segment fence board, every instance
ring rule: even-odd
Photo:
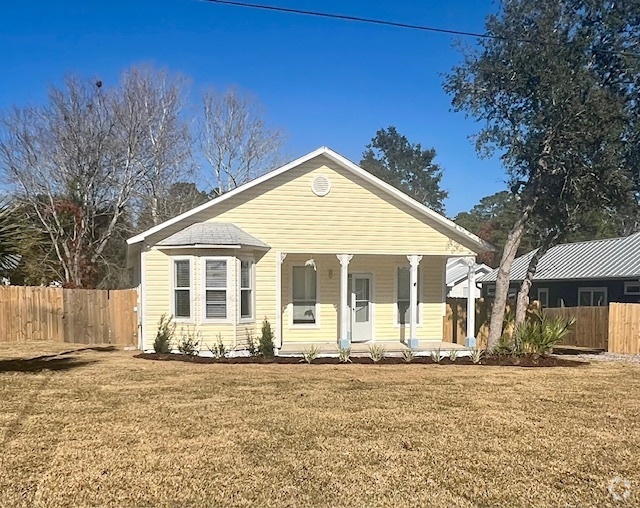
[[[609,309],[609,321],[608,325],[609,347],[609,352],[627,354],[640,354],[640,304],[611,303]]]
[[[572,330],[563,340],[561,344],[566,345],[602,349],[607,350],[608,344],[608,333],[609,311],[608,307],[565,307],[563,308],[549,308],[544,310],[545,315],[552,317],[561,317],[565,319],[576,318],[576,323]]]
[[[96,290],[9,286],[0,288],[0,342],[49,341],[88,344],[115,344],[121,346],[137,346],[137,315],[134,309],[137,304],[137,290]]]

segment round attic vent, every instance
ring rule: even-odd
[[[312,180],[311,187],[313,192],[318,196],[325,196],[329,193],[331,189],[331,185],[330,181],[326,176],[322,175],[318,175]]]

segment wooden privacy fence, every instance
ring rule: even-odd
[[[6,286],[0,288],[0,342],[51,341],[84,344],[111,344],[121,346],[136,346],[138,332],[136,307],[137,303],[137,290],[97,290],[38,287]]]
[[[608,307],[569,307],[544,309],[544,313],[551,317],[559,316],[565,318],[575,317],[576,323],[571,332],[564,339],[561,345],[595,348],[615,353],[630,354],[640,354],[640,304],[611,303]],[[446,306],[446,315],[444,319],[444,341],[463,344],[466,337],[466,298],[448,298]],[[476,335],[478,348],[486,348],[487,344],[492,300],[479,298],[476,302]],[[514,303],[509,302],[508,311]]]

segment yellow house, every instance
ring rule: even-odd
[[[445,306],[445,275],[447,258],[465,256],[474,261],[476,254],[492,249],[490,245],[324,146],[288,164],[127,240],[139,295],[140,349],[151,350],[162,314],[173,315],[178,328],[188,328],[201,334],[203,352],[221,338],[229,348],[244,349],[248,333],[258,337],[264,318],[268,319],[275,333],[275,347],[283,353],[303,350],[313,344],[334,350],[351,344],[381,342],[393,347],[437,345],[443,340],[443,317]]]

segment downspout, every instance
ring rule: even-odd
[[[138,312],[139,334],[139,349],[144,352],[146,333],[145,327],[146,323],[145,307],[146,299],[146,246],[143,241],[141,248],[139,275],[140,279],[139,284]]]
[[[239,261],[237,257],[237,251],[238,250],[234,249],[234,315],[233,324],[234,336],[233,349],[236,350],[237,346],[238,315],[238,310],[240,305],[238,292],[239,281],[238,280],[238,269]]]

